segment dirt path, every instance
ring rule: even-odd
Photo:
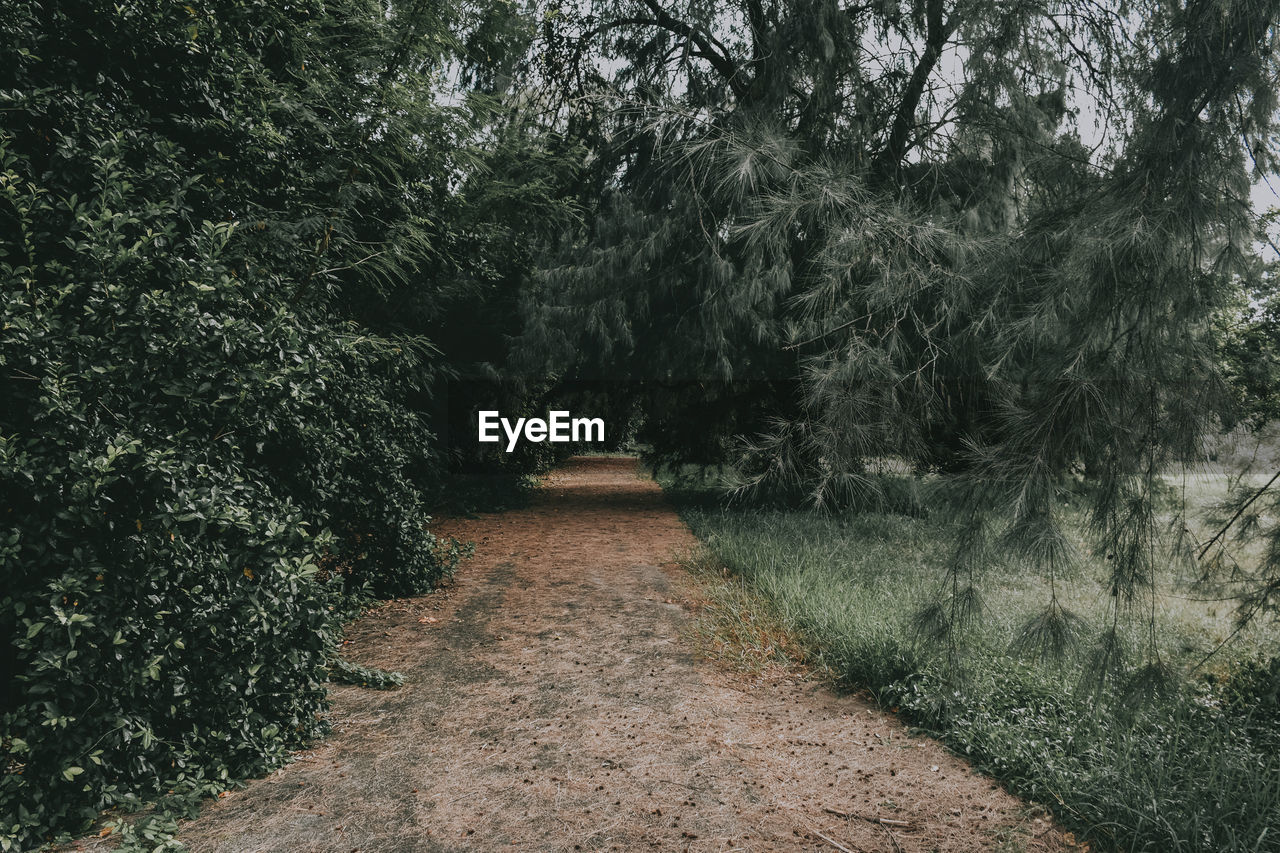
[[[349,657],[406,674],[406,686],[391,693],[344,687],[335,691],[333,735],[293,764],[212,804],[178,836],[194,851],[688,850],[694,851],[1062,849],[1059,831],[932,742],[909,738],[897,722],[860,701],[805,683],[754,690],[740,677],[697,658],[680,636],[691,615],[680,603],[689,580],[668,561],[696,543],[652,481],[639,478],[633,459],[575,459],[553,476],[530,508],[447,525],[448,532],[477,542],[477,554],[441,594],[391,603],[352,627]],[[901,822],[890,825],[834,815],[826,809]]]

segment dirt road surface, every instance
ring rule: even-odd
[[[655,486],[629,458],[577,458],[550,477],[529,508],[441,525],[447,533],[476,542],[477,554],[439,594],[388,603],[353,625],[345,653],[352,660],[405,673],[405,686],[387,693],[350,686],[335,689],[332,735],[285,768],[211,803],[178,837],[193,851],[334,851],[697,851],[946,851],[1067,849],[1069,840],[1053,824],[931,741],[910,737],[895,719],[856,697],[841,697],[809,680],[760,685],[699,657],[687,641],[689,577],[671,561],[697,543]]]

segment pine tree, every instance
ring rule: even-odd
[[[1111,569],[1114,612],[1098,634],[1097,673],[1115,672],[1120,622],[1148,612],[1163,546],[1153,501],[1169,468],[1196,459],[1227,404],[1215,317],[1236,301],[1252,265],[1254,222],[1246,200],[1251,175],[1275,171],[1274,2],[1143,3],[1140,7],[924,2],[858,5],[829,2],[666,5],[644,0],[595,5],[590,16],[549,12],[551,77],[579,99],[565,111],[591,111],[603,194],[591,226],[532,291],[527,345],[554,360],[622,380],[713,382],[761,379],[744,406],[722,406],[696,429],[750,434],[743,465],[749,486],[832,506],[887,501],[881,469],[901,459],[972,494],[967,528],[937,601],[921,614],[921,627],[954,653],[965,622],[979,614],[979,576],[995,547],[1050,577],[1077,558],[1061,525],[1061,498],[1073,477],[1093,483],[1092,538]],[[1081,632],[1056,598],[1022,631],[1022,649],[1053,654]],[[1143,678],[1160,672],[1154,625],[1148,620]],[[658,416],[668,434],[694,410],[684,408]]]

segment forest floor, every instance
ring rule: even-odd
[[[477,543],[476,554],[444,589],[432,595],[389,602],[350,626],[344,653],[351,660],[404,673],[404,687],[385,692],[346,686],[334,688],[331,736],[274,774],[224,795],[183,826],[177,838],[194,851],[404,851],[489,850],[892,851],[1063,850],[1073,844],[1043,811],[1012,796],[931,740],[912,737],[897,719],[856,696],[838,695],[797,666],[755,676],[713,663],[699,652],[692,628],[699,618],[699,581],[674,563],[698,543],[632,458],[576,458],[550,476],[528,508],[441,523],[441,532]]]

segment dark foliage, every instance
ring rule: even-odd
[[[455,565],[460,546],[434,538],[424,497],[440,480],[441,462],[421,410],[447,365],[414,325],[386,326],[387,302],[413,284],[422,319],[436,315],[458,287],[434,286],[424,275],[441,269],[442,228],[430,218],[449,193],[450,135],[463,118],[435,105],[430,80],[462,26],[430,3],[393,11],[371,2],[124,4],[84,2],[0,3],[0,378],[1,634],[7,639],[0,660],[0,841],[4,849],[33,847],[52,833],[82,826],[106,806],[136,804],[165,791],[207,793],[272,765],[321,729],[328,677],[334,665],[341,623],[358,597],[426,591]]]

